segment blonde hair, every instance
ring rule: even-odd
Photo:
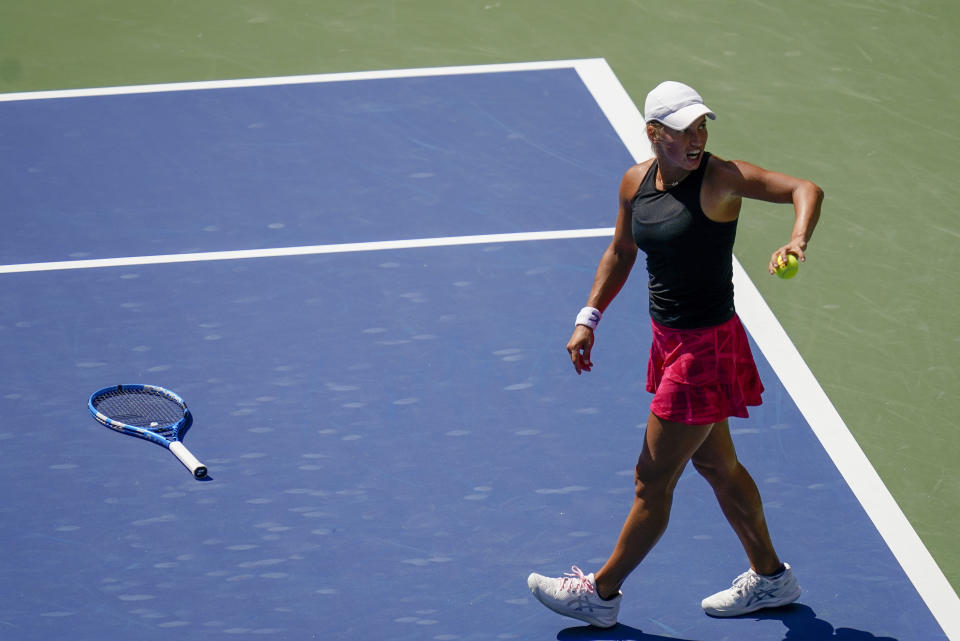
[[[659,121],[651,120],[646,125],[647,136],[652,144],[659,142],[665,125]]]
[[[657,146],[660,142],[665,125],[661,122],[652,120],[646,123],[646,131],[651,153],[657,156]]]

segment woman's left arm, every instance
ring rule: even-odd
[[[770,274],[774,273],[778,256],[794,255],[801,261],[805,261],[805,249],[819,220],[824,193],[822,189],[813,182],[784,174],[767,170],[743,161],[731,161],[738,171],[732,172],[735,177],[730,186],[737,196],[777,203],[792,203],[795,211],[795,219],[789,242],[775,251],[771,256],[768,267]]]

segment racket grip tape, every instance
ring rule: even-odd
[[[196,478],[200,479],[205,477],[207,473],[207,469],[180,441],[175,441],[170,444],[169,449],[194,476]]]

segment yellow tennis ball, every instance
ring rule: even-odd
[[[789,279],[794,277],[798,273],[799,264],[796,256],[788,254],[785,261],[782,255],[778,255],[775,270],[776,275],[783,279]]]

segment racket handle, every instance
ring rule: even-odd
[[[180,441],[175,441],[170,444],[169,449],[197,479],[203,479],[207,474],[207,469]]]

